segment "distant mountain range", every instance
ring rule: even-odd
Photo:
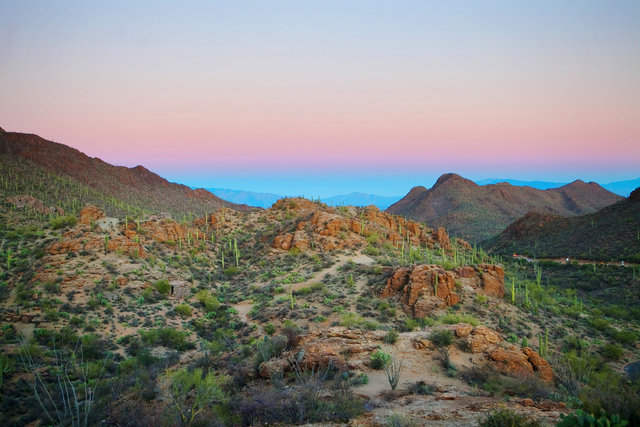
[[[278,200],[286,196],[270,193],[265,193],[249,191],[215,188],[207,188],[208,191],[225,200],[235,203],[265,208],[269,208]],[[373,205],[383,210],[401,198],[401,196],[383,196],[372,194],[355,192],[350,194],[331,196],[320,200],[330,206],[341,206],[345,205],[360,206],[366,206]]]
[[[630,197],[592,213],[573,217],[562,217],[544,212],[534,211],[530,212],[510,225],[499,235],[482,243],[482,247],[498,253],[507,254],[516,252],[538,257],[565,257],[600,260],[619,259],[640,262],[640,188],[631,193]]]
[[[481,180],[475,182],[480,185],[495,184],[505,182],[515,186],[529,186],[535,188],[544,190],[563,186],[569,183],[540,181],[529,181],[510,179],[505,179],[490,178]],[[627,197],[632,191],[640,186],[640,178],[629,180],[612,182],[607,184],[599,184],[604,188],[623,197]]]
[[[111,214],[134,214],[168,212],[176,218],[200,216],[213,212],[223,206],[240,210],[249,210],[249,206],[227,203],[205,189],[192,189],[184,185],[172,183],[141,166],[130,168],[111,165],[97,158],[92,158],[73,148],[62,144],[46,140],[36,135],[12,132],[6,132],[0,128],[0,169],[5,173],[20,176],[25,193],[38,198],[49,205],[62,206],[66,211],[79,209],[86,203],[91,203],[101,207]]]
[[[498,234],[514,221],[533,209],[563,216],[571,216],[594,212],[623,198],[592,182],[588,183],[578,180],[561,187],[544,190],[515,186],[505,182],[495,184],[479,185],[456,174],[450,173],[441,176],[430,190],[421,186],[414,188],[403,198],[389,207],[387,212],[426,222],[430,227],[445,227],[451,234],[477,243]]]

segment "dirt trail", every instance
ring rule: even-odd
[[[622,261],[606,261],[608,262],[582,259],[569,258],[569,262],[574,263],[581,265],[587,264],[591,265],[595,263],[597,266],[602,265],[619,266],[630,267],[637,266],[637,263],[630,263]],[[522,255],[514,256],[515,259],[521,259],[525,260],[529,262],[544,261],[549,262],[549,261],[561,264],[567,263],[567,258],[539,258],[535,259],[527,257]]]
[[[320,281],[328,274],[336,274],[339,269],[345,265],[351,260],[357,264],[370,265],[376,261],[364,254],[360,253],[359,254],[351,256],[344,254],[338,255],[338,261],[331,266],[318,272],[311,278],[299,283],[293,284],[293,290],[296,291],[300,289],[311,285]]]
[[[375,262],[373,259],[361,253],[351,256],[344,254],[339,255],[338,261],[329,267],[318,272],[312,277],[302,282],[293,285],[293,290],[296,291],[304,287],[310,286],[312,284],[320,281],[328,274],[336,274],[339,268],[347,264],[350,260],[358,264],[370,265]],[[253,302],[250,300],[245,300],[230,306],[238,311],[238,317],[249,325],[254,324],[249,319],[248,314],[253,307]],[[257,325],[261,334],[264,334],[262,325],[258,324]]]

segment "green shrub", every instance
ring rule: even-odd
[[[452,331],[448,330],[434,330],[429,336],[429,340],[437,346],[442,347],[450,345],[454,339],[454,335]]]
[[[197,292],[195,296],[198,301],[204,306],[206,314],[212,312],[218,309],[220,305],[220,303],[216,297],[212,295],[206,290],[202,290]]]
[[[391,360],[391,356],[388,354],[379,350],[378,350],[370,355],[370,366],[372,369],[379,370],[383,369]]]
[[[444,324],[449,324],[468,323],[475,327],[479,324],[479,320],[472,316],[463,314],[448,314],[439,316],[438,321]]]
[[[160,295],[164,296],[168,296],[171,290],[171,286],[169,284],[168,280],[164,279],[163,280],[159,280],[154,283],[153,285]]]
[[[54,229],[58,229],[70,226],[74,226],[78,221],[78,220],[75,216],[71,215],[66,215],[68,216],[61,216],[53,218],[50,221],[50,226]]]
[[[383,341],[388,344],[394,344],[397,342],[399,335],[397,331],[393,329],[387,332],[383,338]]]
[[[628,421],[619,419],[621,418],[617,415],[613,415],[609,417],[605,412],[602,412],[598,418],[581,410],[577,410],[575,413],[567,415],[563,414],[560,415],[560,422],[555,425],[558,427],[624,427],[628,425]]]
[[[177,314],[184,318],[188,317],[192,315],[192,310],[190,306],[186,304],[181,304],[177,306],[176,305],[175,311]]]
[[[538,421],[532,420],[525,415],[521,415],[510,409],[500,409],[502,410],[497,410],[490,413],[479,421],[479,425],[482,427],[536,427],[543,426]]]
[[[267,335],[272,335],[276,330],[276,326],[272,323],[267,323],[269,324],[265,325],[264,330]]]
[[[604,356],[608,358],[608,359],[617,360],[621,359],[624,354],[624,349],[620,346],[616,344],[606,344],[601,347],[601,350]]]

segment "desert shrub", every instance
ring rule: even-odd
[[[399,336],[398,332],[394,329],[387,331],[387,334],[383,337],[383,341],[388,344],[395,344],[397,341]]]
[[[624,349],[620,346],[616,344],[606,344],[601,347],[602,354],[607,358],[613,360],[617,360],[621,359],[624,354]]]
[[[61,216],[53,218],[49,221],[51,228],[58,229],[70,226],[74,226],[78,220],[75,216],[71,215]]]
[[[450,345],[453,342],[454,336],[453,332],[449,330],[436,330],[431,332],[429,336],[429,340],[439,347],[442,347]]]
[[[425,381],[419,381],[410,384],[407,388],[407,390],[409,393],[421,395],[430,395],[437,391],[437,386],[430,384],[426,384]]]
[[[451,314],[446,314],[439,317],[438,321],[444,324],[468,323],[475,327],[479,324],[479,320],[472,316],[464,314],[455,314],[449,313]]]
[[[197,292],[195,296],[198,301],[204,306],[205,312],[209,313],[215,311],[220,307],[220,303],[216,297],[212,295],[206,290],[202,290]]]
[[[143,342],[149,345],[161,345],[173,349],[181,351],[194,348],[194,344],[187,341],[186,339],[187,333],[168,327],[166,328],[159,328],[152,330],[142,330],[139,332]]]
[[[186,304],[181,304],[177,306],[176,305],[175,311],[177,314],[184,318],[188,317],[192,315],[192,310],[190,306]]]
[[[560,422],[555,425],[558,427],[622,427],[629,425],[627,420],[623,420],[617,415],[608,416],[607,414],[602,411],[598,417],[587,413],[581,410],[577,410],[575,413],[566,415],[561,413],[560,418]]]
[[[271,338],[265,336],[263,341],[259,341],[256,345],[256,370],[262,362],[265,362],[281,355],[286,348],[287,344],[287,338],[283,336],[278,336]]]
[[[400,414],[391,414],[386,417],[384,425],[388,427],[416,427],[420,425],[418,422],[410,417]]]
[[[631,425],[640,425],[640,385],[638,382],[632,383],[627,382],[622,376],[608,368],[605,367],[602,371],[592,374],[587,385],[585,385],[579,394],[581,405],[581,409],[590,414],[600,414],[602,413],[619,415],[624,420],[628,420]]]
[[[634,344],[638,339],[638,333],[632,330],[627,329],[623,330],[613,330],[611,333],[611,337],[618,342],[625,345]]]
[[[157,281],[153,284],[154,288],[158,291],[158,293],[165,297],[168,296],[171,290],[171,286],[169,284],[168,280],[164,279],[163,280],[159,280]]]
[[[525,415],[521,415],[510,409],[501,409],[489,413],[489,414],[479,420],[479,425],[482,427],[536,427],[543,426],[538,421],[530,419]]]
[[[570,396],[577,396],[582,387],[588,380],[593,370],[588,360],[584,358],[569,354],[561,354],[554,357],[551,362],[554,369],[554,375],[556,383]]]
[[[372,369],[379,370],[383,369],[391,360],[391,356],[388,354],[380,350],[378,350],[370,355],[370,366]]]
[[[272,335],[276,330],[276,326],[272,323],[267,323],[269,324],[265,325],[264,330],[267,335]]]

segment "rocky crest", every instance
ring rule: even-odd
[[[325,205],[300,198],[288,198],[277,201],[271,209],[276,210],[284,210],[289,215],[298,218],[294,230],[276,236],[272,244],[273,249],[288,250],[295,248],[302,251],[317,248],[327,251],[338,249],[361,247],[367,245],[367,237],[372,236],[389,242],[396,247],[404,243],[415,246],[424,245],[433,249],[436,244],[448,251],[452,248],[449,237],[444,229],[440,228],[434,231],[416,222],[382,212],[374,206],[369,206],[360,210],[350,207],[343,210],[330,208]],[[464,247],[470,247],[467,242],[461,240],[457,242]]]
[[[379,295],[382,298],[392,298],[398,296],[403,305],[403,310],[418,318],[426,317],[435,309],[456,305],[461,299],[461,294],[456,289],[458,280],[465,279],[470,286],[486,295],[499,298],[503,297],[505,292],[504,283],[504,270],[500,266],[481,264],[476,267],[460,267],[452,271],[448,271],[437,265],[420,265],[399,268],[394,271]]]

